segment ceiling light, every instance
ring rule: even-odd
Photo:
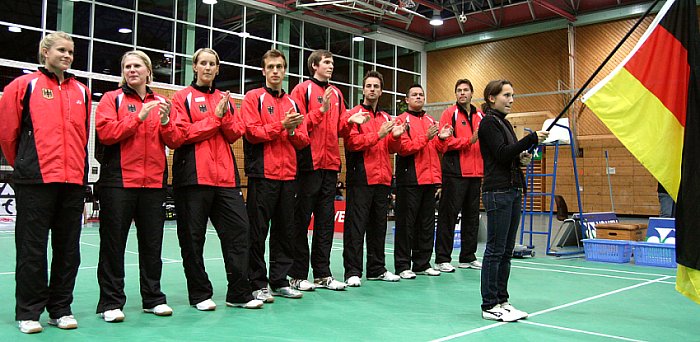
[[[120,28],[119,27],[118,32],[124,34],[132,33],[133,31],[131,29],[127,28]]]
[[[362,42],[366,39],[364,37],[360,36],[355,36],[354,38],[353,36],[353,41],[358,42]]]
[[[94,95],[92,96],[99,97],[100,97],[104,94],[100,92],[96,92],[92,94]]]
[[[201,1],[205,4],[213,5],[217,3],[219,1],[215,0],[203,0]]]
[[[24,69],[21,71],[25,74],[29,74],[33,72],[32,71],[28,69]]]
[[[18,33],[22,32],[22,29],[20,27],[16,26],[9,26],[8,29],[8,31],[16,33]]]
[[[433,15],[429,23],[433,26],[439,26],[443,25],[443,20],[440,15],[440,11],[438,10],[433,10]]]
[[[165,58],[174,58],[174,55],[170,53],[164,53],[163,56]]]

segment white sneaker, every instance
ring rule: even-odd
[[[300,291],[314,291],[316,287],[314,284],[305,279],[291,279],[290,281],[290,285],[291,287]]]
[[[441,263],[436,265],[437,270],[441,271],[439,272],[444,272],[448,273],[455,272],[455,268],[448,262],[444,262],[446,263]]]
[[[336,280],[331,276],[323,278],[317,278],[313,281],[316,287],[327,288],[327,289],[339,291],[344,290],[347,286],[348,285],[344,283]]]
[[[267,287],[263,288],[252,292],[253,298],[259,300],[265,303],[273,303],[275,299],[274,298]]]
[[[144,312],[148,313],[152,313],[156,315],[157,316],[168,316],[172,315],[173,309],[166,304],[161,304],[149,309],[143,309]]]
[[[391,282],[395,282],[400,281],[401,277],[392,273],[392,272],[387,271],[377,277],[367,277],[368,280],[379,280]]]
[[[441,272],[430,267],[422,271],[416,273],[416,274],[432,276],[440,276]]]
[[[245,303],[234,303],[226,302],[226,305],[230,307],[238,307],[248,309],[257,309],[262,308],[264,304],[263,301],[257,299],[253,299]]]
[[[113,323],[119,322],[122,322],[125,318],[125,316],[121,309],[117,308],[117,309],[108,310],[101,313],[100,312],[100,316],[105,320],[103,321]]]
[[[286,298],[298,299],[303,297],[303,294],[298,290],[294,289],[290,286],[285,286],[287,287],[276,288],[278,289],[272,289],[271,294],[274,296],[280,296]]]
[[[474,260],[474,261],[466,263],[460,263],[458,267],[461,268],[465,268],[463,269],[470,268],[480,270],[482,269],[482,263],[477,260]]]
[[[497,321],[510,322],[516,321],[520,318],[513,314],[509,311],[505,309],[499,304],[488,310],[482,310],[482,318],[484,319]]]
[[[346,279],[346,282],[347,286],[352,287],[360,287],[361,285],[361,279],[357,276],[351,276],[350,278]]]
[[[74,329],[78,328],[78,324],[76,319],[75,319],[73,315],[67,315],[61,317],[57,319],[51,319],[51,317],[48,321],[48,324],[56,326],[61,329]]]
[[[18,321],[18,325],[19,329],[22,333],[29,334],[38,333],[43,331],[43,327],[41,325],[39,321],[29,320],[20,320],[22,321]]]
[[[508,311],[519,319],[524,319],[528,317],[529,315],[528,313],[517,309],[508,302],[505,302],[499,305],[503,308],[503,309]]]
[[[405,279],[414,279],[416,278],[416,274],[411,270],[405,270],[399,273],[400,278]]]
[[[200,310],[201,311],[210,311],[215,310],[217,306],[215,302],[210,299],[207,299],[195,305],[196,309]]]

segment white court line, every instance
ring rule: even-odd
[[[551,272],[569,274],[591,276],[608,278],[617,279],[627,280],[642,281],[646,281],[650,279],[626,277],[614,275],[604,274],[585,272],[580,272],[561,270],[522,266],[513,265],[512,268],[526,269],[531,270],[535,270],[547,272]]]
[[[671,276],[664,276],[664,277],[652,280],[626,287],[582,299],[536,312],[529,315],[529,318],[554,311],[590,301],[622,292],[661,281],[671,278]],[[496,327],[507,323],[500,322],[494,324],[470,330],[433,340],[430,342],[446,341],[460,337],[469,335]]]
[[[80,244],[82,244],[94,247],[99,248],[99,245],[89,243],[85,242],[80,242]],[[173,262],[178,261],[178,260],[167,258],[161,256],[161,259],[164,261]],[[125,253],[133,254],[136,255],[140,255],[138,254],[140,253],[127,250],[125,250]],[[181,260],[180,261],[181,263]]]
[[[604,268],[579,266],[542,263],[527,261],[522,261],[512,260],[513,263],[518,263],[538,265],[555,266],[565,268],[581,269],[588,270],[605,271],[613,273],[635,274],[638,275],[648,275],[657,277],[661,277],[668,276],[667,274],[662,274],[642,272],[629,271],[608,269]]]
[[[596,336],[604,337],[626,341],[643,342],[644,340],[633,339],[620,336],[599,333],[588,331],[558,326],[539,323],[529,321],[525,320],[522,320],[518,322],[521,323],[528,324],[532,325],[549,328],[567,331],[579,333]]]

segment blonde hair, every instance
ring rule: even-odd
[[[148,55],[142,51],[138,50],[132,50],[134,51],[129,51],[125,53],[122,57],[120,65],[121,67],[121,74],[122,76],[119,85],[120,87],[127,84],[126,78],[124,74],[124,65],[125,59],[129,56],[133,56],[137,57],[142,60],[142,61],[148,70],[150,75],[146,78],[146,84],[150,84],[153,80],[153,72],[152,63]]]
[[[65,32],[61,31],[58,31],[53,33],[47,34],[40,42],[38,52],[38,59],[40,64],[45,64],[46,60],[42,52],[43,48],[48,50],[55,44],[60,40],[66,40],[73,43],[72,37]]]
[[[217,52],[214,50],[210,48],[199,48],[193,55],[193,60],[192,64],[194,67],[197,63],[202,52],[203,53],[209,53],[215,56],[217,66],[220,65],[220,58]],[[197,78],[197,74],[195,70],[194,72],[194,77],[196,81]]]

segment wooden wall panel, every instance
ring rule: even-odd
[[[569,77],[568,39],[566,29],[550,32],[428,53],[427,92],[428,100],[427,111],[439,115],[446,105],[435,105],[430,103],[454,101],[454,84],[457,79],[466,77],[471,80],[475,88],[474,98],[482,98],[485,85],[492,79],[506,78],[513,82],[516,96],[513,108],[514,113],[545,111],[558,114],[568,102],[568,95],[543,95],[538,93],[559,91],[570,84]],[[571,115],[576,119],[578,147],[584,155],[576,161],[582,189],[582,199],[584,211],[609,211],[612,207],[605,166],[604,150],[609,152],[609,165],[617,170],[610,178],[615,209],[618,214],[657,215],[659,210],[658,200],[656,196],[656,181],[642,165],[628,152],[595,115],[578,100]],[[575,28],[575,71],[574,82],[577,88],[581,86],[637,20],[637,18]],[[560,150],[557,193],[564,196],[571,212],[576,211],[576,195],[569,148]],[[626,57],[647,28],[653,18],[647,18],[613,57],[591,84],[589,88],[605,77]],[[552,157],[545,160],[546,168],[551,168]]]

